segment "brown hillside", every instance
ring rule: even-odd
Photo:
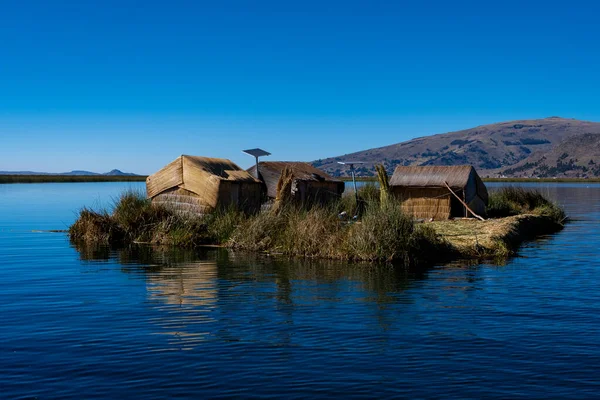
[[[486,125],[460,131],[417,138],[405,142],[331,158],[314,161],[313,165],[324,170],[334,176],[347,175],[346,169],[338,161],[357,160],[371,162],[358,170],[358,176],[369,176],[374,174],[374,163],[383,163],[390,174],[397,165],[473,165],[482,176],[600,176],[600,170],[595,163],[599,161],[600,123],[554,117],[542,119],[513,121]]]
[[[503,171],[504,175],[518,177],[571,177],[575,178],[588,177],[596,177],[600,176],[600,134],[587,133],[569,137],[555,147],[549,152],[540,157],[535,160],[529,159]]]

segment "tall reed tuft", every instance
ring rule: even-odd
[[[379,205],[372,202],[368,203],[361,224],[355,224],[348,233],[346,240],[346,250],[353,258],[367,260],[384,260],[389,261],[398,260],[408,263],[411,244],[411,240],[414,230],[414,224],[411,218],[405,215],[402,211],[399,203],[389,202]]]
[[[314,206],[307,210],[300,208],[289,208],[284,215],[283,229],[278,239],[278,250],[286,254],[310,257],[337,258],[342,257],[343,227],[335,212],[332,207],[322,206]]]
[[[72,239],[87,242],[93,242],[101,244],[108,244],[113,243],[118,244],[123,242],[125,237],[125,233],[113,220],[106,210],[94,211],[84,207],[80,212],[76,221],[69,229],[69,234]]]
[[[208,242],[210,237],[205,223],[198,216],[184,216],[176,213],[164,207],[153,204],[143,193],[136,191],[126,191],[117,198],[114,202],[111,213],[105,210],[94,211],[87,208],[82,209],[76,221],[69,229],[69,235],[73,241],[82,241],[90,243],[107,244],[127,244],[135,242],[144,242],[167,245],[175,245],[189,247]]]
[[[127,190],[120,195],[118,199],[114,200],[112,216],[113,221],[122,230],[129,240],[134,241],[147,241],[149,240],[156,225],[167,218],[171,214],[163,207],[153,206],[150,200],[146,198],[141,192],[132,190]]]
[[[285,228],[287,210],[281,209],[276,212],[272,210],[265,211],[243,221],[232,235],[228,243],[232,247],[254,251],[263,251],[276,249],[278,241]],[[290,209],[296,209],[291,207],[286,207]]]

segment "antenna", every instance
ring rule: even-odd
[[[349,165],[353,182],[354,189],[355,193],[355,197],[358,205],[358,194],[356,185],[354,164],[364,164],[367,162],[359,161],[346,161],[344,162],[338,161],[338,164],[345,165]]]
[[[264,156],[268,156],[272,154],[268,152],[259,148],[257,148],[253,149],[243,150],[242,152],[254,157],[255,157],[256,169],[256,178],[259,179],[259,157]]]

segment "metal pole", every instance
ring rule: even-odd
[[[259,157],[257,156],[255,156],[256,172],[256,178],[259,179],[260,179],[259,168]]]
[[[352,177],[355,194],[355,197],[357,205],[358,205],[358,194],[356,184],[355,175],[354,166],[352,163],[350,166]]]

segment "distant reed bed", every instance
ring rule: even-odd
[[[481,179],[485,182],[491,182],[520,183],[518,182],[527,183],[531,183],[535,182],[542,183],[596,183],[600,182],[600,177],[578,178],[565,178],[567,177],[559,178],[520,178],[516,177],[512,178],[503,178],[485,177]],[[377,182],[377,175],[370,176],[356,177],[356,182]],[[342,177],[338,177],[336,178],[347,182],[352,181],[351,177],[344,176]]]
[[[0,184],[23,183],[62,183],[85,182],[124,182],[145,181],[147,176],[94,175],[0,175]]]

